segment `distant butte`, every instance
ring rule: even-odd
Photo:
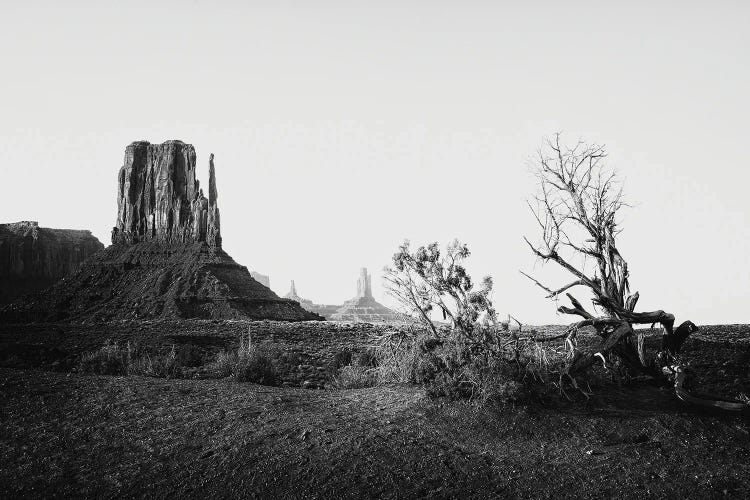
[[[355,297],[346,302],[333,314],[328,319],[335,321],[360,322],[367,322],[371,323],[382,322],[403,322],[409,320],[406,316],[398,313],[377,302],[372,295],[371,284],[371,275],[367,273],[367,269],[363,267],[360,271],[360,275],[357,284],[357,293]]]
[[[311,300],[298,296],[294,280],[292,280],[290,290],[285,296],[285,298],[296,301],[306,310],[319,315],[327,319],[339,309],[340,305],[330,305],[316,304]]]
[[[317,304],[310,300],[299,296],[294,282],[292,279],[290,292],[284,297],[296,301],[305,309],[325,317],[326,319],[334,321],[379,323],[380,322],[410,322],[411,318],[390,309],[376,301],[372,295],[371,282],[371,276],[367,272],[367,268],[361,268],[357,284],[357,293],[355,297],[341,305],[329,305]]]
[[[16,301],[0,309],[0,319],[7,321],[106,321],[132,319],[186,319],[190,318],[227,319],[320,320],[320,316],[305,310],[295,301],[280,298],[267,287],[253,279],[247,268],[237,264],[222,248],[214,156],[210,155],[208,199],[204,194],[195,176],[196,154],[192,145],[175,140],[159,144],[137,141],[126,147],[124,163],[118,173],[116,226],[112,230],[112,245],[86,260],[78,271],[32,299]]]
[[[87,258],[105,247],[89,230],[57,229],[40,227],[36,221],[23,221],[15,223],[0,224],[0,304],[4,304],[23,295],[38,292],[50,286],[62,278],[74,273]]]

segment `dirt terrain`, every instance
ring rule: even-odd
[[[429,400],[418,386],[392,386],[347,390],[310,390],[288,387],[269,387],[226,380],[183,380],[85,375],[65,371],[63,364],[41,363],[35,369],[20,353],[24,343],[52,346],[38,330],[64,329],[58,349],[66,360],[75,344],[91,348],[108,330],[101,326],[29,325],[25,334],[6,325],[0,331],[4,353],[14,344],[16,368],[0,368],[0,497],[164,496],[286,498],[371,498],[623,497],[746,498],[750,495],[750,416],[713,414],[678,403],[669,389],[641,383],[599,392],[588,401],[545,400],[516,405],[492,406]],[[748,392],[750,338],[748,326],[706,327],[686,344],[686,354],[708,388],[729,393]],[[206,322],[203,327],[225,329],[227,325]]]

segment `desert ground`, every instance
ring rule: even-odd
[[[324,382],[332,376],[329,355],[343,345],[362,346],[364,337],[389,327],[307,322],[302,323],[194,321],[133,323],[0,325],[0,494],[3,498],[189,496],[272,498],[488,498],[521,497],[547,498],[616,497],[746,498],[750,493],[750,415],[710,411],[680,403],[669,388],[641,381],[597,391],[589,398],[541,398],[521,403],[491,404],[428,398],[421,387],[401,384],[342,390]],[[237,342],[238,334],[250,329],[256,338],[275,342],[297,355],[276,387],[207,377],[199,365],[179,379],[81,374],[75,371],[75,359],[109,340],[146,339],[164,345],[191,344],[208,359],[219,349]],[[686,343],[684,355],[696,371],[702,389],[731,396],[750,393],[750,325],[705,326]]]

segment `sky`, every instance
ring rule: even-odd
[[[405,238],[417,245],[458,238],[470,246],[468,269],[476,278],[492,275],[496,310],[532,324],[573,322],[518,270],[532,273],[551,287],[567,283],[569,277],[535,260],[522,238],[539,236],[525,200],[536,192],[528,163],[547,136],[560,131],[568,142],[582,140],[607,145],[608,164],[620,172],[629,203],[618,245],[630,268],[632,289],[640,291],[640,310],[663,309],[698,323],[750,323],[750,258],[747,134],[750,111],[750,5],[746,2],[620,2],[382,1],[52,2],[3,2],[0,24],[0,187],[0,221],[37,220],[44,227],[89,229],[106,245],[116,218],[116,180],[127,143],[180,139],[196,146],[200,182],[207,183],[208,155],[214,153],[225,250],[239,263],[270,276],[272,289],[283,296],[294,278],[299,295],[318,303],[337,304],[354,296],[360,266],[371,270],[375,298],[393,306],[382,285],[381,271]]]

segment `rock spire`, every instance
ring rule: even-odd
[[[360,270],[360,275],[357,282],[357,298],[372,298],[371,281],[371,275],[367,273],[367,268],[363,267]]]
[[[409,318],[394,311],[381,304],[375,300],[372,294],[371,283],[371,275],[367,273],[367,268],[360,268],[360,273],[357,283],[357,295],[353,298],[347,301],[332,314],[326,316],[328,319],[336,321],[359,322],[402,322],[409,321]]]

